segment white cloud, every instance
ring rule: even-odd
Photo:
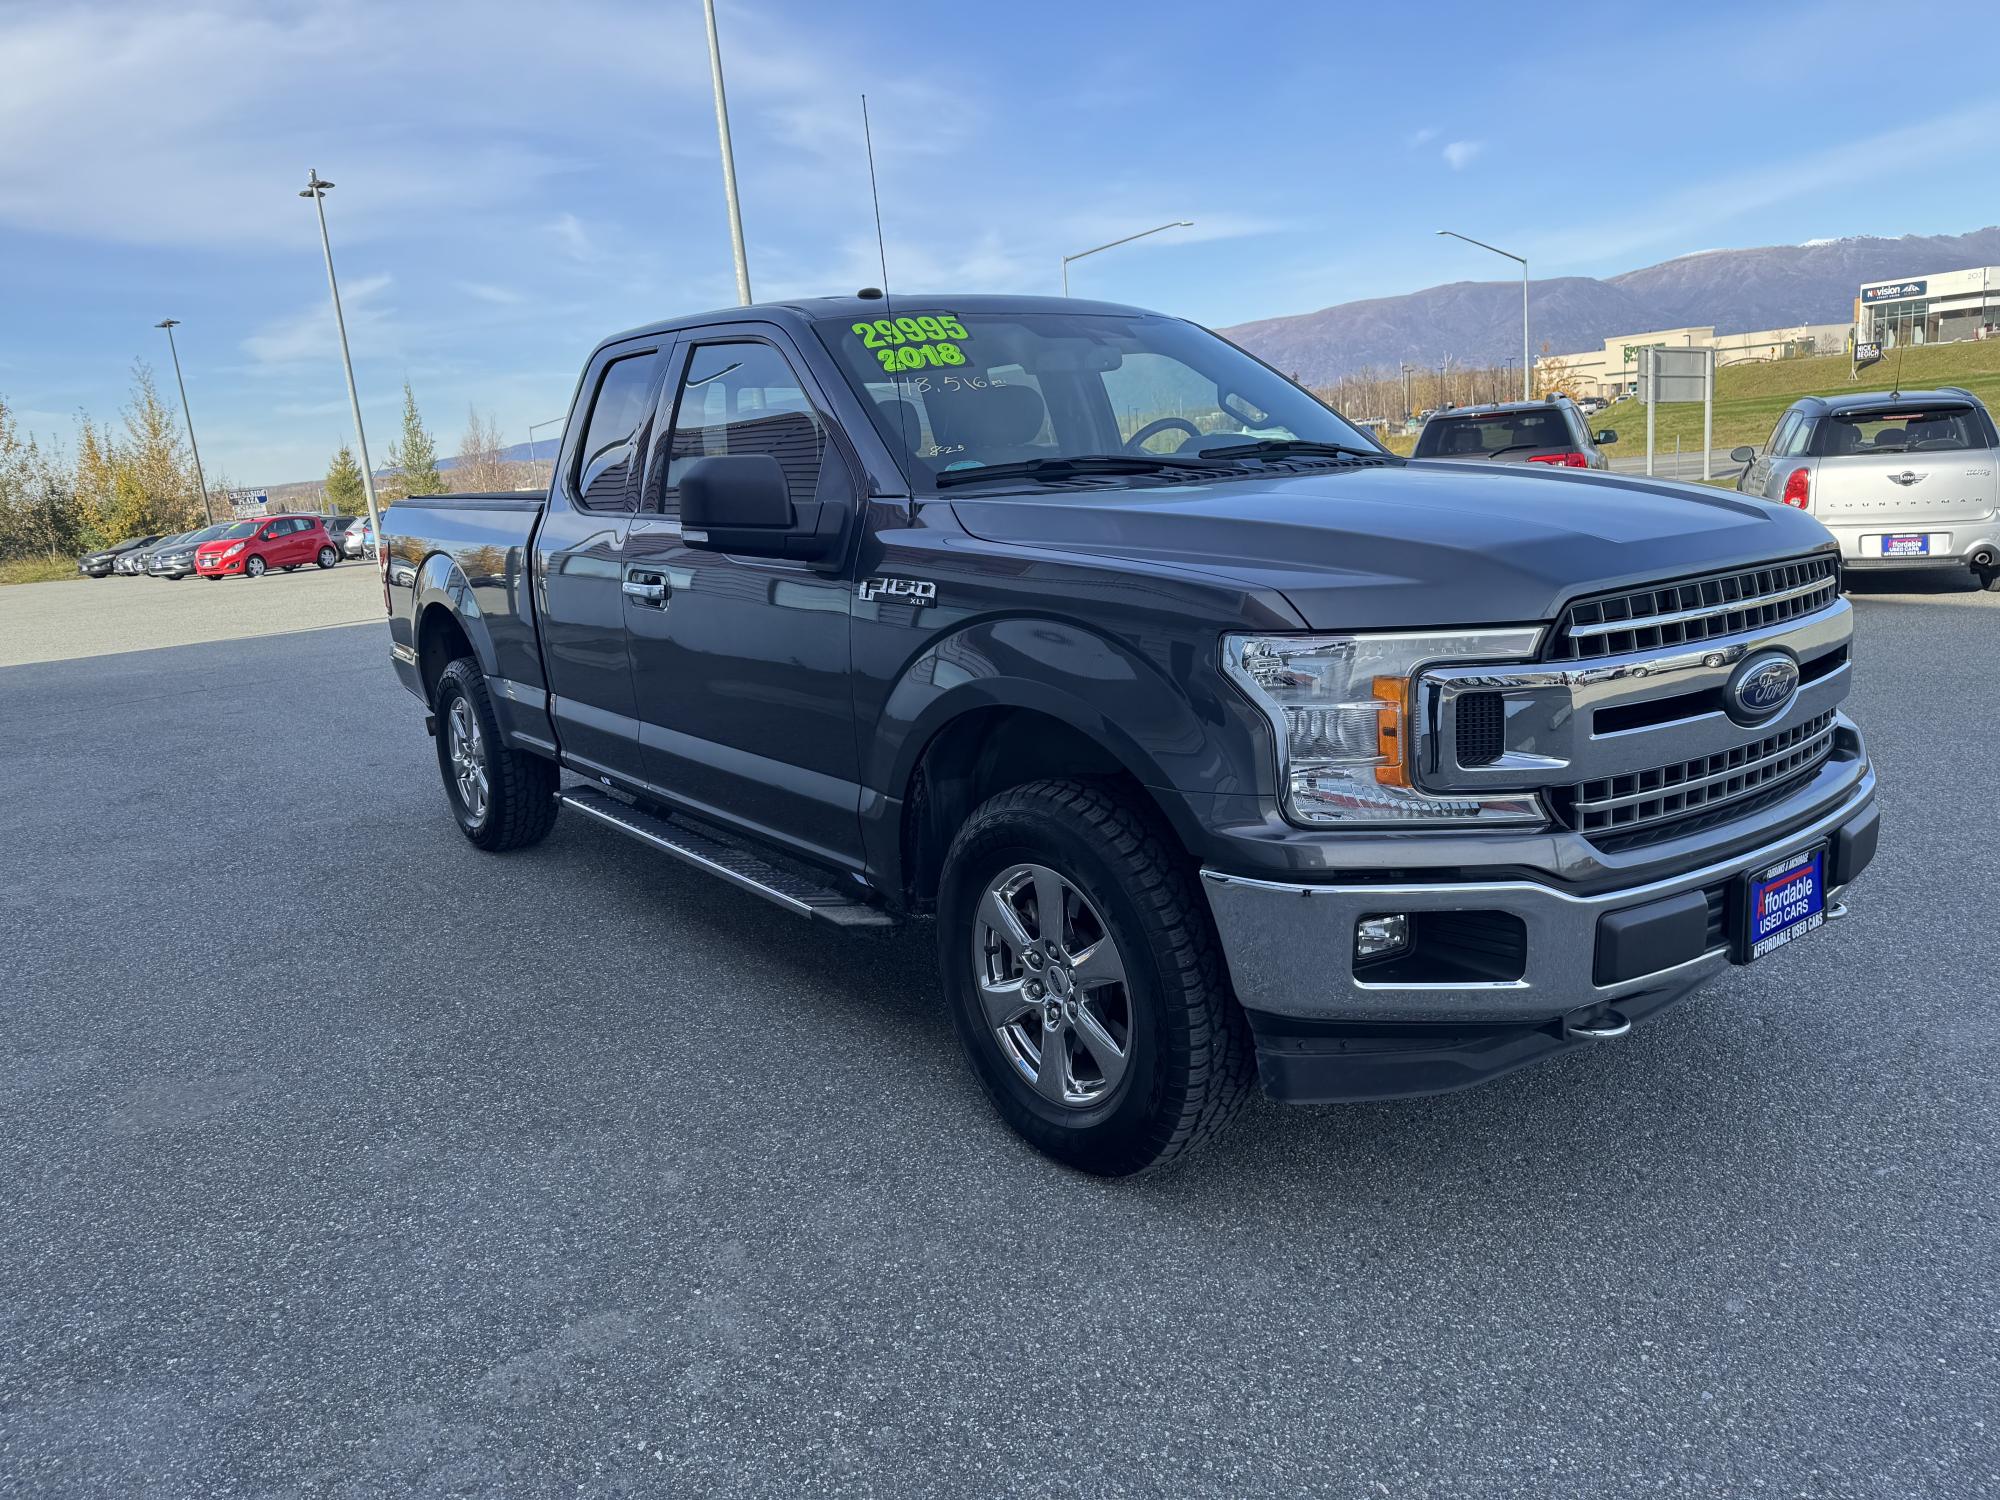
[[[242,341],[242,348],[259,366],[288,365],[337,356],[338,332],[330,301],[321,299],[295,313],[271,321]],[[352,342],[355,331],[363,327],[379,327],[387,321],[386,309],[381,306],[380,296],[393,282],[388,274],[377,274],[342,285],[342,306]]]
[[[1485,145],[1484,141],[1466,140],[1448,142],[1442,149],[1441,154],[1444,161],[1455,171],[1464,169],[1484,151]]]
[[[1438,127],[1423,127],[1411,133],[1407,138],[1407,143],[1410,148],[1415,149],[1426,145],[1442,133]]]
[[[469,281],[461,281],[456,284],[469,296],[482,301],[502,306],[512,306],[521,304],[526,300],[525,296],[514,289],[489,283]]]
[[[1602,220],[1552,227],[1528,247],[1560,264],[1574,265],[1616,259],[1700,230],[1719,227],[1753,211],[1819,194],[1850,196],[1855,183],[1875,180],[1925,156],[1939,140],[1984,140],[2000,132],[2000,100],[1987,100],[1953,112],[1848,142],[1830,142],[1796,156],[1693,184],[1650,202],[1642,215],[1621,209]]]
[[[566,254],[576,261],[590,261],[596,257],[596,247],[579,219],[573,213],[565,212],[544,226],[545,230],[553,235]]]

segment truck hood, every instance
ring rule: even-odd
[[[1649,581],[1797,556],[1832,542],[1824,526],[1798,510],[1715,490],[1601,473],[1489,464],[1409,463],[1137,488],[951,499],[954,515],[968,532],[985,540],[1219,576],[1284,595],[1309,628],[1323,629],[1412,628],[1548,621],[1573,597]]]

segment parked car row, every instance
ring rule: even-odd
[[[151,535],[129,538],[78,559],[78,572],[89,577],[146,575],[175,581],[194,574],[214,581],[229,576],[260,577],[274,567],[291,572],[308,565],[331,569],[345,556],[361,555],[362,545],[344,546],[356,518],[299,514],[223,523],[169,536]]]

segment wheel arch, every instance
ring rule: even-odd
[[[957,636],[935,644],[910,665],[891,694],[878,729],[874,784],[888,792],[882,807],[897,809],[893,830],[883,829],[876,852],[897,873],[890,887],[911,910],[927,910],[934,900],[943,857],[957,828],[978,804],[1012,786],[1049,777],[1119,782],[1159,816],[1183,854],[1200,842],[1199,822],[1153,747],[1178,755],[1211,742],[1185,693],[1150,664],[1106,638],[1073,626],[1029,622],[1047,653],[1088,669],[1088,674],[967,670],[980,664],[1000,665],[1011,655],[1003,631]]]
[[[414,585],[414,648],[426,703],[434,703],[437,682],[451,661],[461,656],[472,655],[482,672],[490,677],[496,674],[496,659],[489,628],[479,608],[474,590],[455,560],[444,553],[433,553],[418,570]]]

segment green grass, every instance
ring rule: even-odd
[[[1898,382],[1898,359],[1901,387],[1912,390],[1953,384],[1970,390],[1991,408],[2000,406],[2000,341],[1987,340],[1894,351],[1851,381],[1845,354],[1723,367],[1717,371],[1713,423],[1713,446],[1724,450],[1746,444],[1762,448],[1782,412],[1798,397],[1889,389]],[[1703,410],[1698,403],[1657,407],[1655,452],[1674,452],[1677,437],[1683,452],[1700,451]],[[1645,407],[1635,400],[1624,400],[1590,418],[1594,430],[1615,429],[1620,436],[1612,456],[1644,455],[1645,447]]]
[[[32,556],[0,562],[0,586],[18,584],[61,580],[80,576],[74,559],[48,556]]]

